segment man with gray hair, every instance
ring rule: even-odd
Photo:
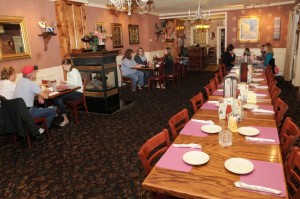
[[[38,117],[46,117],[47,121],[47,124],[48,128],[49,128],[56,114],[55,110],[52,108],[44,108],[34,107],[34,103],[35,95],[38,95],[38,99],[41,104],[43,104],[45,99],[48,99],[49,95],[49,91],[45,90],[44,92],[37,83],[33,81],[36,77],[36,75],[38,68],[37,66],[24,66],[22,70],[23,76],[23,78],[18,81],[13,95],[13,98],[21,98],[24,100],[29,112],[32,116],[33,118]]]

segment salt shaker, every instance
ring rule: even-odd
[[[229,130],[222,130],[219,134],[219,144],[223,146],[231,146],[232,144],[232,132]]]

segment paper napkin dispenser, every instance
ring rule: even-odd
[[[231,97],[236,98],[237,96],[237,92],[238,80],[236,76],[226,76],[224,82],[224,89],[223,87],[224,93],[224,98],[229,98]]]

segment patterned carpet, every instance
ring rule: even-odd
[[[190,98],[198,92],[203,90],[203,86],[207,84],[213,76],[213,72],[203,72],[199,73],[193,72],[180,80],[179,84],[175,89],[171,83],[166,90],[155,89],[148,93],[146,89],[137,92],[133,94],[129,92],[129,88],[122,88],[122,99],[133,101],[130,105],[121,110],[110,115],[92,114],[88,118],[83,112],[80,116],[80,123],[77,127],[72,116],[71,123],[66,128],[52,129],[52,139],[34,140],[30,152],[20,139],[14,147],[7,137],[0,137],[0,198],[79,198],[119,199],[128,198],[132,199],[149,198],[149,193],[141,188],[141,183],[145,177],[142,166],[138,158],[137,153],[140,147],[144,142],[162,129],[167,127],[167,122],[169,118],[182,109],[187,107],[191,113]],[[296,90],[290,84],[279,79],[279,85],[283,87],[282,98],[287,101],[291,108],[287,114],[294,116],[299,122],[299,103],[294,105]],[[54,122],[58,123],[61,118]]]

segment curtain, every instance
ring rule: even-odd
[[[295,75],[293,74],[294,68],[294,55],[296,55],[297,36],[296,31],[298,26],[299,16],[298,11],[299,10],[295,9],[293,11],[289,13],[289,21],[287,38],[286,51],[285,61],[284,74],[283,72],[284,80],[286,81],[290,81]]]

